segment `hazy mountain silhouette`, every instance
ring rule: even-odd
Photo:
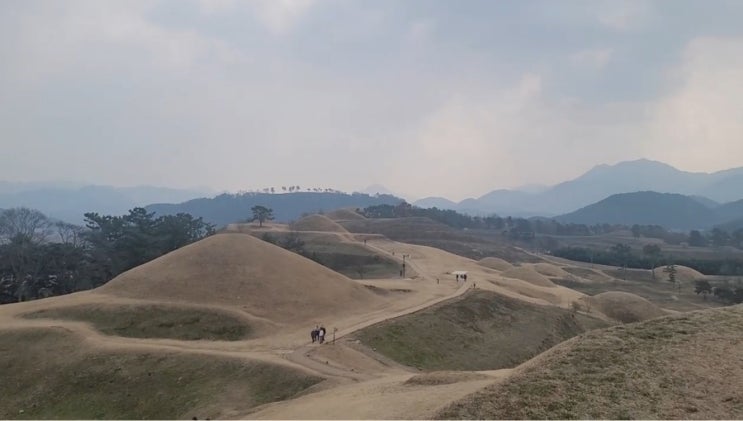
[[[550,216],[567,213],[591,204],[615,194],[642,191],[650,191],[699,196],[705,198],[697,200],[710,207],[715,202],[729,202],[743,198],[743,167],[711,173],[699,173],[682,171],[664,163],[643,159],[623,162],[614,165],[599,165],[579,177],[553,186],[537,193],[531,193],[519,190],[496,190],[475,199],[467,199],[447,208],[458,210],[474,210],[478,213],[496,213],[504,215],[522,216],[537,215]],[[430,203],[428,197],[413,204]],[[445,201],[438,200],[443,205]]]
[[[122,187],[102,186],[63,187],[45,183],[3,183],[5,193],[0,193],[0,208],[25,207],[37,209],[50,217],[72,223],[81,224],[84,220],[84,213],[89,212],[118,215],[126,213],[129,209],[139,206],[143,206],[155,202],[180,202],[197,197],[213,194],[207,190],[166,188],[150,186]]]
[[[178,204],[155,204],[145,207],[150,211],[154,211],[159,215],[183,213],[188,213],[196,217],[201,217],[207,222],[220,226],[252,218],[252,207],[258,205],[272,208],[274,216],[276,221],[287,222],[298,219],[305,213],[314,213],[348,207],[361,208],[376,205],[386,204],[397,205],[403,200],[390,195],[370,195],[359,193],[348,194],[339,192],[298,192],[285,194],[252,193],[240,194],[222,194],[213,198],[203,198],[191,200]]]
[[[706,229],[718,224],[743,218],[743,200],[729,203],[711,208],[700,202],[697,198],[678,194],[662,193],[646,191],[640,192],[617,194],[576,211],[554,218],[563,223],[594,224],[605,223],[631,225],[635,224],[646,225],[659,225],[671,229]]]

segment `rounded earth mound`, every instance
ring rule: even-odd
[[[297,231],[320,231],[341,233],[345,233],[349,232],[345,228],[326,216],[324,215],[315,214],[302,218],[291,225],[291,228]]]
[[[345,209],[340,209],[324,214],[333,221],[352,220],[362,220],[366,219],[364,216],[349,208],[343,208]]]
[[[668,314],[662,309],[644,298],[634,294],[623,292],[612,291],[601,293],[591,297],[587,297],[583,298],[594,308],[610,318],[623,323],[629,323],[642,321],[666,315]]]
[[[217,234],[177,250],[122,274],[97,290],[102,293],[118,296],[204,305],[221,305],[238,308],[252,315],[281,323],[305,322],[314,317],[331,314],[356,313],[379,303],[381,299],[370,291],[340,274],[310,260],[279,247],[246,234]]]
[[[524,266],[520,267],[515,267],[502,273],[503,277],[518,279],[528,282],[534,285],[545,287],[555,287],[555,284],[545,276],[541,274],[531,267]]]
[[[513,265],[506,261],[502,259],[495,257],[486,257],[477,262],[481,265],[493,269],[500,271],[506,271],[513,268]]]
[[[569,273],[562,268],[556,265],[548,263],[537,263],[532,267],[539,273],[546,276],[551,277],[556,277],[565,278],[569,276]]]

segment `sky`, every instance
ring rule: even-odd
[[[236,191],[275,186],[329,187],[351,192],[375,183],[408,197],[442,196],[455,200],[480,196],[492,190],[532,184],[553,184],[578,176],[594,166],[641,158],[660,160],[684,170],[709,172],[743,165],[743,1],[598,1],[277,0],[75,1],[2,0],[0,10],[0,180],[21,181],[61,180],[121,186],[150,185]]]

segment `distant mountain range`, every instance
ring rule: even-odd
[[[599,165],[577,178],[545,189],[513,190],[496,190],[475,199],[468,199],[456,203],[440,197],[429,197],[414,202],[416,206],[450,209],[476,214],[493,214],[520,216],[552,216],[568,213],[616,194],[643,191],[653,191],[661,193],[674,193],[692,196],[700,196],[712,202],[726,203],[743,198],[743,167],[711,173],[697,173],[682,171],[661,162],[642,159],[641,160],[622,162],[615,165]]]
[[[709,205],[709,201],[701,201],[697,198],[678,194],[661,193],[647,191],[640,192],[617,194],[578,210],[555,218],[558,222],[585,224],[591,225],[604,223],[630,225],[636,224],[645,225],[659,225],[671,229],[708,229],[716,225],[730,222],[743,218],[743,200],[736,201],[721,205]]]
[[[298,219],[305,213],[314,213],[350,207],[359,208],[384,204],[396,205],[402,202],[400,198],[390,195],[371,195],[359,193],[348,194],[339,192],[297,192],[284,194],[251,193],[234,195],[230,194],[223,194],[210,199],[204,198],[191,200],[178,204],[154,204],[146,207],[147,210],[155,212],[160,215],[183,213],[188,213],[196,217],[201,217],[206,221],[221,227],[227,224],[245,220],[252,217],[251,207],[259,205],[273,209],[276,221],[287,222]]]
[[[205,189],[179,189],[148,186],[124,187],[100,186],[91,185],[87,186],[81,186],[73,184],[52,183],[22,183],[0,182],[0,208],[25,207],[36,209],[53,218],[76,224],[83,224],[85,212],[97,212],[103,214],[122,215],[132,208],[160,202],[182,202],[193,198],[215,194]]]

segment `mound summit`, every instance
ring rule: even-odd
[[[314,214],[302,218],[291,225],[291,228],[298,231],[318,231],[342,233],[346,233],[348,232],[345,228],[326,216],[318,214]]]
[[[281,323],[305,322],[309,319],[325,315],[357,311],[379,302],[378,297],[350,279],[308,259],[246,234],[227,233],[214,235],[170,253],[120,275],[99,289],[102,293],[124,297],[238,307],[254,316]]]

